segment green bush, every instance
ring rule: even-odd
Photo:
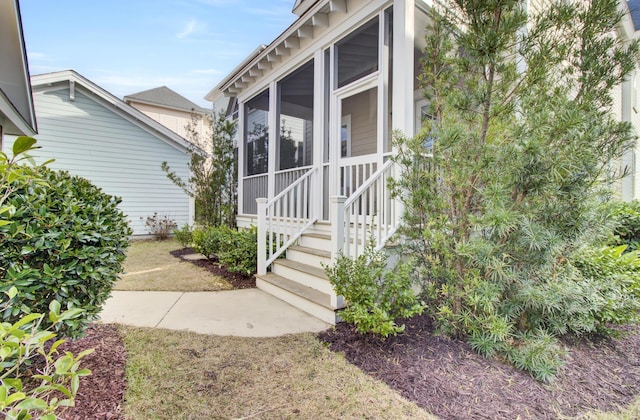
[[[615,236],[614,244],[621,245],[628,245],[627,252],[640,249],[640,200],[636,200],[631,202],[618,202],[614,203],[611,213],[615,224],[615,228],[614,232]]]
[[[204,255],[208,258],[217,258],[220,263],[226,266],[230,272],[240,273],[247,276],[255,273],[257,265],[257,229],[254,227],[247,229],[236,230],[227,226],[219,226],[199,229],[195,229],[192,234],[193,242],[193,247],[195,251]]]
[[[184,248],[191,247],[193,243],[193,234],[194,232],[191,227],[186,223],[182,228],[174,228],[173,233],[175,238]]]
[[[120,272],[131,232],[124,215],[118,208],[120,199],[108,195],[85,179],[74,177],[65,172],[57,172],[41,168],[35,174],[44,182],[20,185],[9,196],[6,204],[15,209],[7,224],[0,227],[0,291],[6,291],[15,286],[19,292],[0,315],[6,321],[15,322],[23,315],[33,313],[46,313],[50,302],[57,299],[65,309],[79,308],[83,310],[83,316],[76,319],[67,319],[56,327],[61,332],[72,337],[82,334],[88,323],[96,319]],[[44,325],[51,325],[46,319]]]
[[[396,320],[416,315],[422,313],[425,307],[418,299],[411,287],[410,266],[405,263],[400,263],[392,270],[385,270],[386,258],[381,252],[375,252],[373,246],[369,245],[363,254],[354,260],[341,254],[333,266],[324,266],[327,275],[337,294],[343,296],[347,303],[347,307],[341,311],[340,315],[344,321],[355,325],[358,332],[363,333],[372,333],[385,337],[396,334],[404,330],[405,326],[396,324]]]
[[[588,248],[577,256],[574,263],[582,275],[585,285],[584,289],[589,290],[588,306],[590,310],[588,315],[592,318],[588,321],[593,322],[595,331],[606,334],[613,332],[610,325],[623,325],[640,321],[640,250],[626,252],[627,245],[621,245],[616,247]]]
[[[257,228],[253,227],[246,229],[237,230],[225,227],[221,227],[224,233],[222,248],[218,254],[220,263],[224,264],[230,272],[240,273],[246,276],[250,276],[256,272],[257,264]]]
[[[59,355],[58,348],[65,340],[57,340],[56,334],[50,331],[56,324],[81,316],[82,310],[74,309],[60,313],[61,306],[57,301],[53,301],[50,305],[48,320],[52,323],[49,329],[42,329],[42,322],[45,318],[43,314],[34,313],[24,316],[15,323],[4,322],[0,324],[0,346],[2,350],[2,368],[0,372],[0,412],[8,419],[27,419],[35,417],[41,419],[56,420],[56,412],[73,405],[79,388],[79,378],[92,374],[89,370],[80,368],[80,362],[83,357],[93,352],[93,349],[85,350],[76,355],[69,352]],[[18,293],[15,287],[5,293],[10,299]],[[36,358],[38,359],[37,373],[33,373],[31,369]]]

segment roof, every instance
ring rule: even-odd
[[[189,112],[208,113],[208,110],[197,105],[178,93],[165,86],[162,86],[129,95],[126,95],[123,99],[126,103],[135,102],[157,105],[165,107]]]
[[[29,79],[29,71],[18,0],[0,1],[0,115],[4,120],[4,131],[9,134],[24,135],[35,135],[37,131],[35,114]]]
[[[315,4],[318,0],[296,0],[293,7],[292,12],[297,15],[300,16],[306,12],[309,8]]]
[[[33,87],[36,91],[52,87],[68,88],[72,90],[80,88],[84,90],[93,99],[97,99],[102,103],[133,123],[148,132],[169,144],[184,152],[195,146],[174,132],[118,98],[73,70],[66,70],[57,72],[49,73],[34,76],[30,79]]]
[[[628,0],[627,3],[631,16],[631,17],[635,31],[640,30],[640,0]]]

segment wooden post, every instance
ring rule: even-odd
[[[333,196],[330,198],[331,238],[331,258],[332,262],[335,262],[343,249],[344,241],[344,204],[347,198],[343,196]]]
[[[267,210],[267,204],[268,200],[265,198],[256,198],[257,206],[257,275],[265,275],[267,272],[266,260],[267,262],[267,228],[266,224]]]

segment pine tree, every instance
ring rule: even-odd
[[[635,140],[629,123],[616,121],[612,115],[612,88],[621,84],[633,70],[638,59],[638,42],[625,43],[615,34],[622,17],[614,0],[566,1],[547,2],[538,10],[526,10],[523,0],[443,1],[433,11],[427,33],[420,81],[433,118],[426,119],[421,135],[408,139],[398,135],[399,161],[405,172],[395,185],[404,190],[407,251],[415,259],[418,275],[424,285],[434,315],[442,332],[468,339],[474,349],[487,356],[502,354],[540,379],[548,380],[556,373],[562,352],[553,337],[570,332],[579,334],[600,331],[602,321],[595,315],[601,307],[597,288],[574,266],[573,259],[586,246],[604,238],[610,227],[599,209],[610,196],[610,181],[619,176],[612,165]]]

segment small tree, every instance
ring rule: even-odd
[[[432,312],[442,332],[467,338],[476,351],[488,356],[500,353],[541,380],[551,379],[559,365],[561,352],[553,335],[601,331],[597,314],[602,301],[586,276],[573,264],[573,258],[584,246],[605,237],[609,226],[599,209],[609,194],[609,181],[622,174],[613,171],[613,163],[634,140],[630,125],[612,118],[612,89],[623,82],[633,69],[638,57],[638,43],[624,44],[615,34],[622,17],[614,0],[545,2],[545,7],[528,13],[521,0],[465,2],[444,0],[433,11],[426,38],[421,81],[433,118],[425,122],[422,134],[412,139],[399,138],[399,161],[405,173],[395,184],[405,191],[408,250],[417,260]]]
[[[196,210],[196,219],[205,226],[217,226],[226,225],[234,228],[237,205],[237,147],[235,143],[236,123],[227,119],[223,112],[216,112],[210,121],[211,125],[210,141],[202,141],[197,130],[198,117],[194,114],[191,123],[187,125],[188,136],[193,145],[189,151],[191,156],[189,167],[191,174],[189,180],[183,180],[169,166],[167,162],[162,162],[161,167],[169,179],[191,196],[195,198]]]

